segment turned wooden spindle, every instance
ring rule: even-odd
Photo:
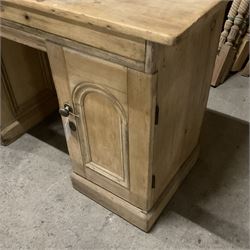
[[[226,41],[229,34],[231,28],[234,22],[234,18],[235,18],[238,12],[238,9],[242,0],[234,0],[231,7],[227,17],[227,19],[225,23],[223,32],[221,34],[219,45],[218,51],[219,50],[220,50],[223,45]]]
[[[234,72],[236,71],[240,71],[246,62],[246,61],[249,56],[249,48],[250,32],[249,25],[248,28],[247,33],[244,34],[244,36],[237,40],[241,40],[239,41],[239,45],[237,45],[237,53],[232,69],[230,70]]]
[[[247,31],[248,28],[249,30],[249,15],[247,12],[247,15],[246,15],[242,24],[241,29],[240,29],[235,42],[234,47],[237,48],[238,48],[238,47],[241,43],[242,39],[246,33]]]
[[[227,40],[226,45],[232,47],[233,47],[237,37],[242,25],[246,14],[248,10],[249,4],[249,0],[242,0],[239,7],[237,16],[235,17],[233,26],[231,28],[229,35],[227,36]]]
[[[233,25],[230,30],[229,34],[226,36],[228,30],[229,25],[229,21],[226,27],[226,31],[224,32],[223,37],[221,40],[221,46],[218,53],[215,64],[212,80],[211,85],[215,87],[224,82],[233,66],[237,52],[237,49],[235,48],[237,39],[243,24],[243,22],[248,12],[249,2],[249,0],[241,0],[237,11],[237,14],[234,20]],[[236,4],[234,0],[234,8],[230,8],[231,14],[235,15],[235,12],[233,12],[233,9],[236,10],[235,9]],[[225,38],[226,37],[226,41],[224,44],[223,42]]]

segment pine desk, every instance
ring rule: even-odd
[[[73,167],[72,180],[73,186],[81,192],[145,231],[149,230],[198,157],[199,147],[199,136],[207,100],[216,51],[224,15],[225,2],[217,0],[153,0],[1,0],[1,35],[10,52],[5,54],[2,64],[5,69],[5,93],[3,97],[6,106],[12,106],[16,96],[24,98],[27,91],[22,91],[28,79],[34,78],[33,84],[41,86],[32,88],[40,97],[28,101],[30,110],[24,114],[17,101],[12,117],[12,122],[2,127],[1,136],[3,142],[10,141],[40,120],[55,108],[54,102],[53,87],[44,87],[50,79],[50,74],[43,72],[51,70],[65,130],[65,134]],[[49,58],[39,64],[37,58],[23,57],[21,52],[14,52],[15,48],[14,44],[33,50],[32,57],[38,51]],[[21,71],[10,64],[15,62],[15,54],[19,55],[19,59],[26,58],[20,67],[28,66]],[[12,78],[13,73],[22,75],[23,82]],[[9,108],[1,111],[8,117]],[[41,112],[33,111],[38,107]],[[19,117],[15,112],[19,111]]]

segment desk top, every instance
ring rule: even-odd
[[[163,44],[172,45],[185,34],[194,23],[206,16],[215,12],[224,1],[218,0],[2,0],[2,5],[14,5],[20,8],[28,8],[35,11],[48,13],[56,18],[61,18],[89,24],[106,29],[132,36]]]

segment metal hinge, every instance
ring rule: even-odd
[[[158,125],[159,121],[159,107],[160,106],[156,105],[155,112],[155,125]]]
[[[152,187],[154,190],[155,186],[155,175],[152,175]]]

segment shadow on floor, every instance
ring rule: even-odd
[[[62,151],[63,152],[68,154],[68,150],[65,136],[61,119],[59,114],[57,113],[53,113],[53,114],[46,118],[45,120],[35,127],[28,132],[29,134],[46,143]]]
[[[202,227],[239,247],[249,248],[249,124],[222,114],[207,110],[201,136],[201,153],[198,161],[165,210],[172,210]]]
[[[249,161],[248,157],[249,143],[249,124],[243,121],[237,120],[219,113],[207,110],[201,136],[201,153],[198,161],[169,204],[165,209],[163,214],[170,210],[172,210],[211,232],[240,247],[249,248],[249,229],[248,225],[249,219]],[[68,153],[61,120],[58,115],[53,115],[29,132],[33,136],[53,146],[66,153]],[[160,219],[164,219],[164,215]]]

